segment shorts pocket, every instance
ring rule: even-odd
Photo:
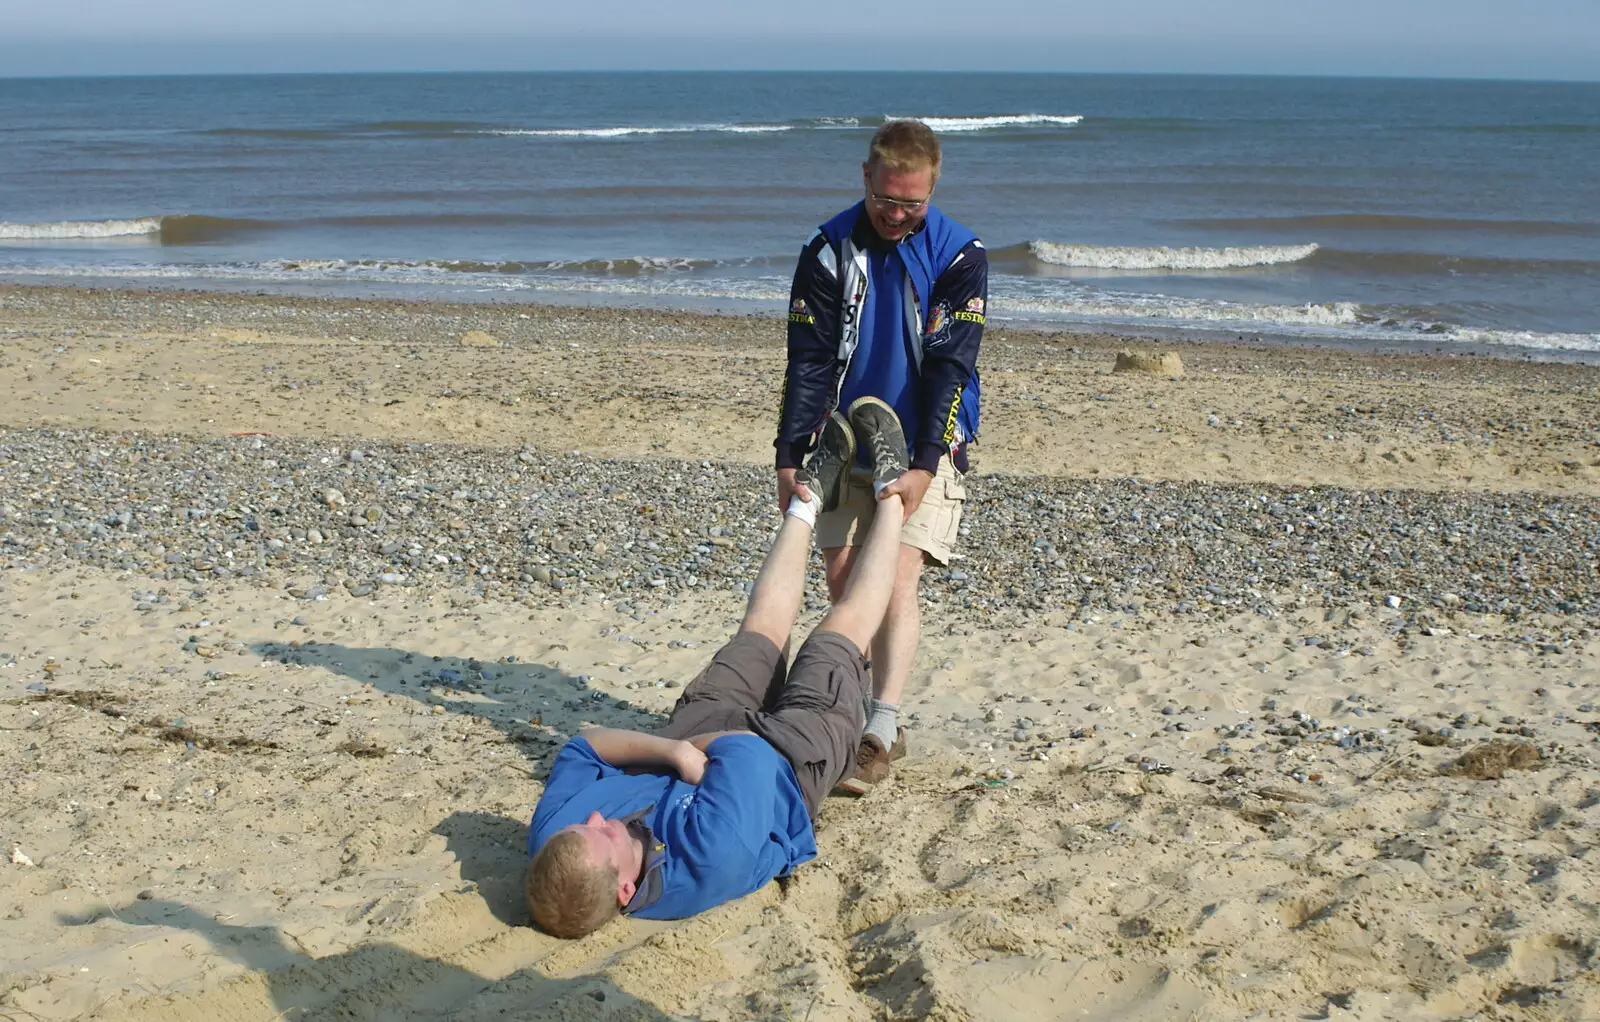
[[[964,503],[967,493],[964,483],[964,474],[952,468],[950,476],[945,477],[945,495],[947,499],[958,505]]]
[[[943,478],[943,495],[935,538],[947,551],[953,551],[958,541],[963,508],[967,494],[964,482],[964,475],[952,468],[950,474]]]

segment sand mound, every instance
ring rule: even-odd
[[[1145,373],[1175,376],[1183,376],[1184,368],[1180,356],[1174,352],[1138,352],[1124,350],[1117,353],[1113,373]]]

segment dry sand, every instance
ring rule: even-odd
[[[1344,606],[1286,604],[1277,618],[1040,613],[1002,630],[961,622],[929,626],[907,696],[914,750],[890,782],[860,801],[830,800],[818,829],[822,858],[789,881],[681,923],[619,923],[581,942],[556,942],[528,928],[517,892],[525,830],[551,750],[579,723],[645,719],[595,691],[661,713],[674,693],[629,681],[688,678],[738,619],[734,593],[666,596],[626,617],[599,599],[553,607],[414,588],[308,603],[242,580],[209,585],[204,603],[134,604],[149,579],[71,568],[0,574],[0,746],[0,840],[0,1019],[844,1019],[1600,1019],[1600,657],[1592,618],[1534,621],[1453,612],[1408,632],[1381,592]],[[782,355],[775,321],[679,314],[0,289],[0,425],[211,435],[239,432],[543,446],[601,454],[766,461]],[[1185,375],[1111,374],[1118,338],[993,333],[985,346],[986,421],[977,471],[1451,490],[1531,490],[1592,504],[1600,489],[1600,369],[1576,366],[1260,347],[1177,346]],[[1231,730],[1242,722],[1293,728],[1295,710],[1326,728],[1386,729],[1378,753],[1279,741]],[[1536,748],[1504,772],[1451,767],[1493,739]],[[442,666],[484,677],[474,692],[427,682]],[[1546,646],[1518,640],[1530,627],[1570,637]]]

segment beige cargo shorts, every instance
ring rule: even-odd
[[[937,564],[947,565],[955,548],[965,499],[964,474],[956,469],[947,452],[940,460],[936,474],[922,502],[903,527],[901,543],[921,550]],[[818,517],[814,539],[821,550],[863,544],[877,506],[869,472],[857,466],[850,472],[839,507]]]

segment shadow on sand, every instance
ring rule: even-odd
[[[589,687],[586,680],[550,666],[513,661],[497,662],[378,647],[357,647],[311,642],[295,645],[267,641],[251,647],[262,656],[288,664],[321,667],[383,691],[430,705],[443,705],[447,712],[476,716],[487,721],[513,741],[528,744],[534,736],[527,722],[536,720],[556,733],[557,745],[587,721],[651,731],[666,719]],[[537,732],[537,744],[548,744],[550,736]]]
[[[522,891],[522,883],[528,860],[523,848],[527,835],[527,824],[490,813],[458,810],[433,828],[433,833],[445,837],[447,849],[457,858],[461,878],[473,883],[495,919],[508,926],[531,925]]]
[[[303,644],[261,643],[252,648],[262,656],[290,664],[319,667],[425,705],[443,705],[448,712],[478,717],[491,724],[533,761],[557,747],[587,722],[649,731],[666,719],[632,707],[589,687],[583,680],[552,666],[517,662],[489,662],[393,649],[307,642]],[[442,820],[432,831],[444,837],[464,879],[473,882],[494,917],[508,926],[529,925],[520,885],[527,861],[524,849],[528,823],[484,812],[460,811]]]
[[[189,931],[209,941],[216,954],[252,971],[248,974],[193,993],[163,995],[106,1005],[84,1018],[133,1022],[222,1018],[260,1020],[362,1019],[371,1022],[470,1022],[515,1019],[567,1019],[599,1022],[682,1022],[620,990],[606,977],[551,978],[529,965],[499,979],[487,979],[459,965],[378,941],[316,959],[297,948],[276,927],[227,925],[177,902],[153,898],[80,918],[60,917],[62,924],[88,926],[113,918],[124,925],[169,927]],[[524,957],[536,959],[562,942],[530,934],[527,939],[545,943]]]

